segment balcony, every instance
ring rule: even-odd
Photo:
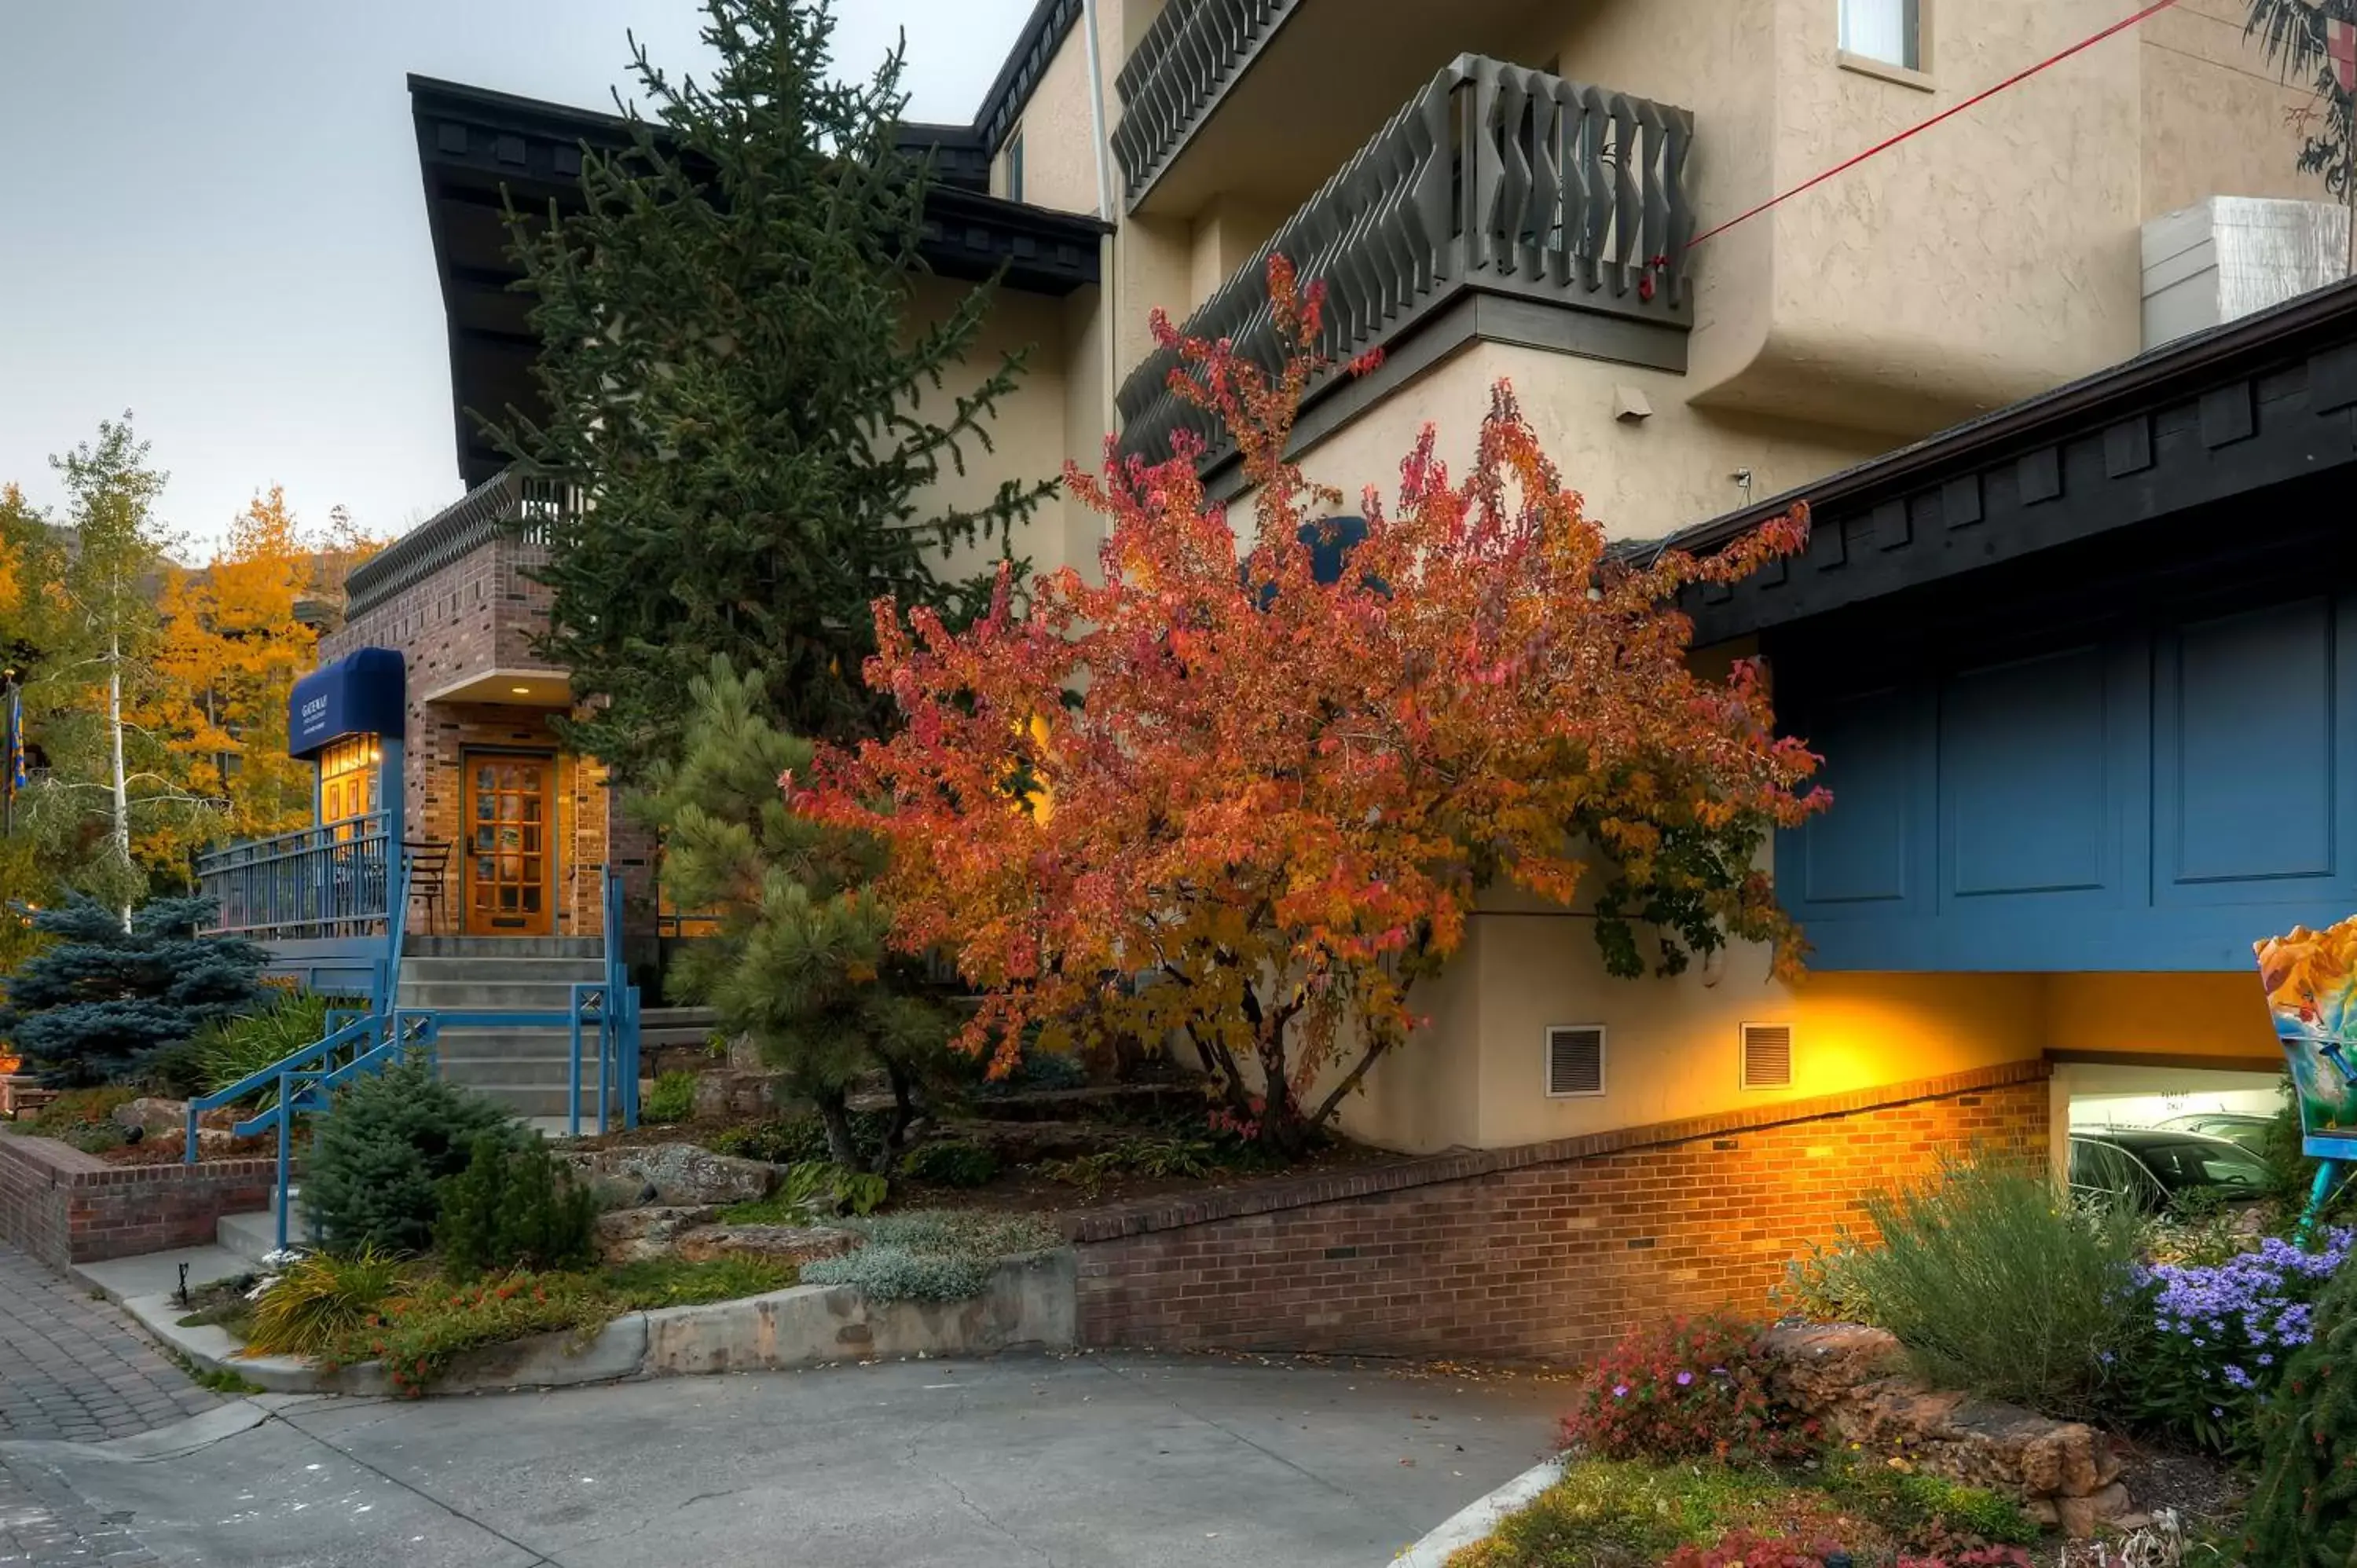
[[[1280,253],[1329,290],[1320,352],[1339,363],[1379,345],[1394,349],[1449,318],[1462,334],[1490,336],[1682,371],[1693,306],[1682,260],[1695,223],[1682,183],[1693,134],[1688,112],[1474,55],[1459,57],[1417,93],[1186,321],[1188,336],[1229,341],[1253,361],[1274,370],[1282,358],[1265,286],[1267,258]],[[1174,433],[1189,429],[1204,440],[1207,476],[1232,454],[1224,432],[1168,388],[1178,356],[1162,349],[1140,363],[1119,390],[1124,450],[1153,460],[1168,456]],[[1344,384],[1329,371],[1305,400],[1304,434],[1315,431],[1308,409]],[[1422,359],[1445,350],[1424,342]]]

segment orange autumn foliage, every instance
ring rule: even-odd
[[[156,843],[156,834],[185,833],[193,841],[256,837],[307,824],[313,811],[311,764],[287,757],[287,700],[293,683],[316,663],[317,631],[296,619],[297,600],[339,587],[350,570],[382,545],[356,531],[340,510],[328,530],[316,537],[303,531],[279,488],[274,487],[232,521],[225,544],[201,570],[167,567],[159,598],[160,639],[150,661],[156,677],[135,718],[167,743],[173,785],[190,796],[214,802],[217,810],[142,833],[141,857],[155,863],[178,858],[190,844]]]
[[[1100,586],[1068,568],[1037,581],[1020,607],[1004,573],[989,614],[962,632],[881,600],[868,683],[893,694],[906,725],[889,738],[822,755],[815,779],[783,781],[799,810],[886,839],[893,851],[882,886],[902,949],[945,953],[984,997],[960,1043],[1006,1064],[1035,1025],[1050,1048],[1101,1036],[1189,1040],[1219,1085],[1230,1121],[1279,1144],[1297,1144],[1417,1024],[1409,988],[1460,946],[1478,895],[1497,881],[1566,902],[1599,873],[1629,912],[1676,908],[1689,946],[1736,937],[1773,942],[1789,970],[1799,938],[1749,859],[1764,833],[1824,806],[1805,746],[1775,735],[1764,682],[1748,660],[1719,682],[1695,673],[1676,596],[1690,584],[1734,580],[1804,542],[1806,513],[1797,508],[1711,557],[1620,558],[1546,458],[1506,386],[1496,389],[1470,473],[1452,478],[1427,432],[1403,463],[1394,500],[1364,495],[1364,530],[1337,582],[1317,581],[1309,542],[1340,500],[1284,459],[1301,396],[1325,367],[1312,357],[1322,298],[1277,259],[1269,266],[1275,317],[1295,356],[1273,376],[1217,343],[1181,341],[1157,314],[1156,328],[1183,356],[1172,384],[1225,419],[1253,489],[1241,530],[1202,489],[1191,445],[1157,466],[1109,456],[1101,475],[1067,469],[1071,493],[1110,521]],[[1051,813],[1029,809],[1039,783],[1053,793]]]

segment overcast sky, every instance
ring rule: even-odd
[[[404,77],[412,71],[581,106],[607,108],[628,67],[627,28],[666,66],[701,63],[695,0],[0,0],[0,475],[54,508],[60,495],[48,460],[127,408],[171,480],[160,509],[168,524],[203,547],[257,489],[279,482],[307,523],[340,501],[374,532],[398,532],[458,495],[443,314],[431,255]],[[838,0],[838,62],[864,75],[905,27],[914,118],[969,120],[1032,0]]]

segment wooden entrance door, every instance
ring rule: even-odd
[[[551,757],[468,754],[465,763],[464,928],[468,934],[532,936],[551,934],[551,791],[555,761]]]

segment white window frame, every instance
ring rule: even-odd
[[[1767,1092],[1791,1090],[1798,1085],[1797,1058],[1800,1043],[1797,1026],[1788,1021],[1770,1020],[1738,1022],[1738,1086],[1742,1090]],[[1787,1034],[1787,1078],[1783,1083],[1753,1083],[1749,1077],[1749,1036],[1753,1029],[1781,1028]]]
[[[1544,1098],[1555,1100],[1604,1098],[1609,1090],[1609,1027],[1602,1023],[1560,1023],[1542,1026],[1540,1068]],[[1553,1084],[1553,1036],[1559,1031],[1592,1031],[1597,1038],[1598,1064],[1598,1087],[1593,1090],[1555,1090]]]
[[[1935,86],[1932,77],[1933,0],[1833,0],[1836,6],[1837,61],[1845,69],[1927,91]],[[1897,5],[1901,37],[1896,59],[1876,50],[1853,24],[1854,7]]]

